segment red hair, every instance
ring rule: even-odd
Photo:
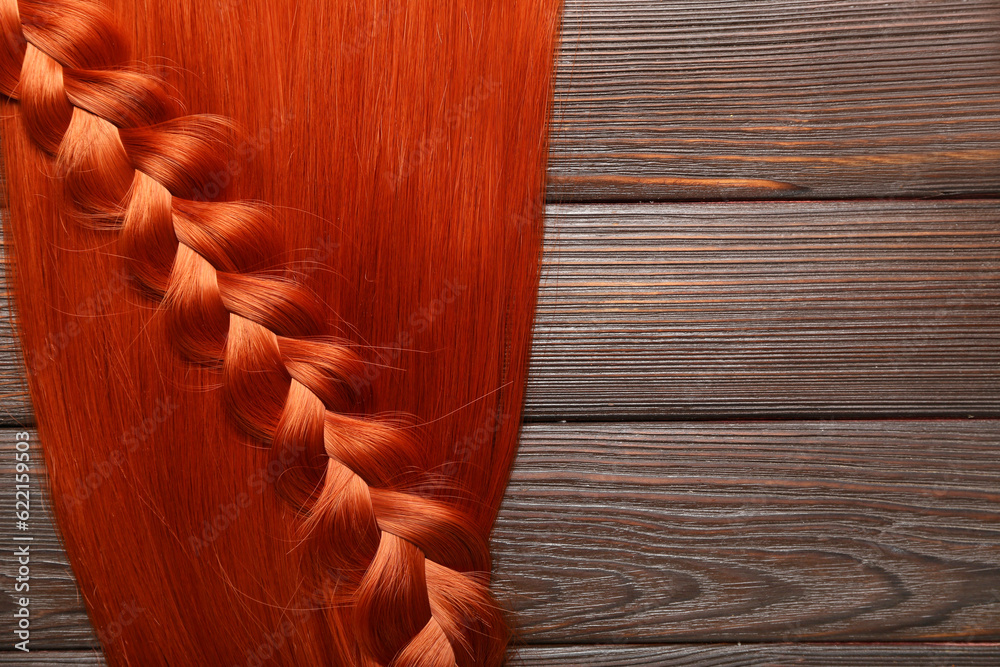
[[[490,594],[488,538],[516,447],[537,279],[548,104],[559,2],[422,2],[381,5],[286,0],[201,4],[192,0],[150,3],[142,20],[130,2],[0,0],[0,88],[19,109],[4,120],[17,308],[34,404],[50,465],[57,517],[95,625],[101,629],[131,600],[147,611],[105,646],[112,664],[228,664],[259,653],[258,635],[281,631],[282,645],[269,659],[282,664],[493,665],[502,663],[509,635],[499,605]],[[124,270],[134,289],[113,289],[94,313],[77,307]],[[93,461],[114,461],[106,483],[86,484]],[[137,441],[134,425],[160,414]],[[52,331],[63,341],[53,353]]]

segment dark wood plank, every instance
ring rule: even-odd
[[[697,424],[529,424],[494,537],[497,588],[519,622],[518,637],[529,644],[826,640],[999,640],[1000,632],[1000,420]],[[36,648],[88,648],[96,643],[46,511],[33,527],[34,549],[47,555],[33,570]],[[0,581],[0,636],[10,635],[11,581],[6,571]],[[10,431],[0,431],[0,478],[7,478],[13,439]],[[7,504],[0,507],[0,544],[11,544],[13,525]]]
[[[939,667],[946,664],[955,667],[994,667],[1000,659],[1000,647],[992,644],[803,644],[745,645],[720,644],[712,645],[625,646],[611,645],[589,646],[529,647],[517,651],[509,662],[510,667],[649,667],[656,666],[699,667],[772,667],[776,665],[798,665],[824,667],[870,667],[874,665],[909,667]],[[0,662],[25,667],[52,667],[70,665],[84,667],[104,667],[105,662],[96,651],[67,651],[63,652],[41,652],[24,655],[0,653]]]
[[[92,647],[97,645],[97,639],[85,611],[68,558],[62,546],[53,518],[48,496],[48,482],[41,445],[35,430],[29,430],[30,482],[30,518],[27,532],[15,529],[14,503],[15,447],[17,429],[0,429],[0,485],[3,501],[0,505],[0,543],[4,556],[0,561],[0,635],[4,638],[0,646],[10,648],[14,642],[16,602],[23,594],[16,592],[16,564],[10,554],[25,542],[16,539],[30,536],[30,582],[30,647],[34,650]]]
[[[27,654],[15,652],[0,653],[0,663],[30,667],[61,667],[66,666],[89,667],[105,667],[106,663],[99,651],[95,650],[88,651],[33,651]]]
[[[565,201],[784,198],[833,198],[1000,193],[1000,8],[994,0],[861,1],[841,0],[697,1],[667,4],[658,0],[567,0],[555,98],[555,119],[550,165],[550,198]]]
[[[655,666],[696,667],[774,667],[780,665],[793,665],[823,667],[893,667],[940,667],[947,665],[954,667],[995,667],[1000,661],[1000,646],[987,644],[796,644],[757,644],[741,645],[724,644],[708,645],[628,646],[605,645],[601,646],[532,647],[525,649],[510,662],[511,667],[568,667],[572,666],[603,667],[651,667]]]
[[[666,4],[655,0],[566,0],[556,81],[549,195],[554,200],[601,200],[797,198],[1000,193],[1000,109],[995,101],[1000,88],[1000,10],[992,0],[863,1],[839,0],[702,1]]]
[[[29,424],[33,422],[33,416],[27,390],[25,371],[20,349],[20,344],[14,328],[11,295],[8,290],[8,275],[12,268],[9,263],[8,248],[2,241],[2,231],[0,231],[0,424]],[[5,197],[5,184],[0,173],[0,201]],[[0,208],[0,223],[9,214],[5,208]]]
[[[1000,422],[995,421],[903,421],[697,424],[539,425],[528,427],[494,537],[498,582],[515,611],[525,641],[568,644],[640,641],[924,640],[1000,638]]]
[[[1000,416],[1000,201],[924,201],[550,206],[544,270],[526,409],[528,419],[642,419],[828,416]],[[0,418],[30,420],[30,411],[8,319],[0,316],[0,369],[10,369],[0,384],[6,396]]]
[[[528,419],[646,419],[815,416],[1000,415],[1000,201],[790,202],[786,203],[552,206],[526,408]]]

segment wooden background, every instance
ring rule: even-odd
[[[551,156],[547,252],[522,449],[495,536],[498,585],[520,619],[518,665],[998,665],[1000,657],[1000,2],[980,0],[765,0],[567,0]],[[23,665],[101,665],[99,651],[53,528],[35,523],[32,599],[32,655],[0,652],[0,662]],[[11,331],[0,330],[0,383],[5,426],[31,423]],[[0,646],[10,649],[12,633],[11,567],[0,573]],[[13,429],[0,433],[0,478],[11,477]],[[11,502],[0,503],[0,545],[11,545]]]

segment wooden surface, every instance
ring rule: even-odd
[[[6,286],[6,279],[8,271],[6,247],[0,234],[0,425],[27,424],[33,421],[22,359],[16,334],[12,322],[12,308]],[[6,197],[5,185],[0,178],[0,201]],[[7,212],[4,207],[0,212],[0,216],[6,217]]]
[[[627,647],[613,645],[586,647],[527,647],[517,653],[510,663],[513,667],[552,667],[570,664],[591,667],[618,667],[676,665],[701,665],[707,667],[771,667],[790,664],[819,667],[869,667],[876,665],[907,667],[940,667],[945,664],[990,667],[995,667],[997,647],[990,645],[861,645],[792,644],[788,645],[742,645]],[[104,667],[105,663],[97,651],[51,651],[25,656],[10,656],[5,664],[39,667],[69,666]]]
[[[567,0],[551,156],[546,255],[523,444],[494,538],[497,588],[516,612],[521,649],[513,665],[995,665],[1000,663],[1000,5],[996,0],[894,2]],[[31,665],[102,665],[54,526],[41,514],[34,529],[36,553],[44,553],[33,588],[37,655],[19,656],[0,650],[0,663]],[[0,410],[5,424],[31,423],[10,330],[0,326]],[[12,636],[9,561],[0,559],[0,637]],[[10,478],[13,430],[0,430],[0,479]],[[10,507],[0,505],[0,544],[11,544]]]
[[[832,202],[558,206],[551,209],[527,408],[529,419],[665,419],[739,416],[862,415],[1000,416],[1000,209],[995,200],[924,202]]]
[[[1000,208],[994,200],[941,201],[692,203],[647,205],[550,205],[544,267],[526,409],[528,420],[725,418],[732,416],[1000,416]],[[0,354],[0,375],[8,388],[1,419],[30,422],[30,409],[16,359]],[[0,317],[0,343],[13,338],[8,319]]]
[[[497,587],[516,613],[519,637],[526,643],[611,643],[630,636],[647,641],[930,640],[973,638],[1000,641],[1000,458],[995,455],[1000,422],[981,420],[710,423],[535,424],[525,427],[520,454],[494,536]],[[33,553],[45,555],[33,568],[34,640],[39,648],[90,647],[95,643],[44,501],[31,529]],[[0,431],[0,476],[12,475],[14,430]],[[13,544],[15,520],[7,506],[0,508],[0,543]],[[0,606],[0,636],[11,633],[13,603],[8,595]]]
[[[995,194],[1000,190],[1000,105],[997,101],[1000,79],[1000,5],[994,0],[772,0],[749,2],[742,0],[567,0],[563,29],[564,43],[556,97],[559,122],[553,135],[550,194],[559,201],[614,201],[696,199],[859,198],[863,197]]]

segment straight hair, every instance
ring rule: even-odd
[[[2,124],[8,207],[5,241],[11,248],[17,323],[58,527],[109,664],[492,666],[504,662],[510,635],[507,615],[490,590],[489,538],[516,451],[538,283],[548,125],[560,0],[0,0],[0,90],[8,97]]]

